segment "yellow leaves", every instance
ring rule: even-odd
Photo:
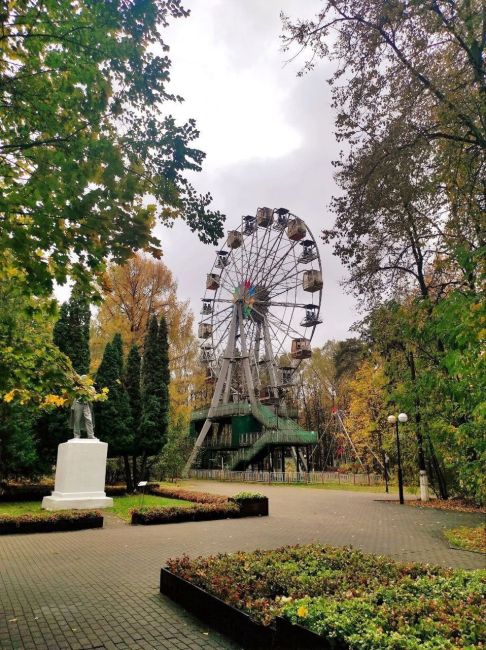
[[[11,403],[14,399],[18,400],[20,404],[25,404],[30,401],[32,397],[32,393],[25,389],[18,388],[14,388],[3,395],[3,401],[6,403]]]
[[[47,394],[44,398],[40,406],[46,408],[53,406],[57,408],[65,406],[68,401],[67,397],[64,397],[52,394]]]

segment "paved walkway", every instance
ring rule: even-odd
[[[105,518],[105,529],[65,533],[7,536],[0,537],[0,649],[102,649],[106,650],[232,648],[237,647],[203,625],[158,592],[159,570],[167,558],[185,553],[194,555],[242,549],[273,548],[283,544],[317,541],[338,545],[351,545],[369,551],[408,561],[421,561],[471,569],[484,566],[484,555],[449,549],[441,534],[443,528],[481,523],[481,516],[422,509],[380,502],[385,496],[370,493],[344,492],[304,488],[258,486],[258,490],[270,496],[270,517],[177,524],[146,527],[131,527],[112,517]],[[225,494],[233,494],[249,487],[243,485],[199,482],[196,489]]]

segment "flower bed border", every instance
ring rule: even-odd
[[[166,568],[162,568],[160,576],[160,592],[170,598],[219,632],[231,638],[250,650],[261,650],[275,647],[275,628],[261,625],[253,620],[246,614],[199,587],[174,574]]]
[[[19,517],[17,521],[13,520],[0,522],[0,535],[21,534],[76,531],[103,527],[104,519],[101,514],[96,514],[92,516],[80,517],[71,519],[65,518],[53,521],[48,519],[35,521],[23,520]]]
[[[306,650],[347,650],[348,646],[335,640],[329,640],[300,625],[292,623],[281,617],[276,617],[276,625],[266,626],[253,620],[250,616],[201,588],[171,572],[168,568],[162,568],[160,575],[160,592],[218,631],[240,644],[247,650],[295,650],[295,648],[306,648]]]
[[[256,516],[269,516],[269,505],[268,498],[261,495],[250,498],[239,499],[213,494],[181,489],[173,489],[168,487],[150,485],[148,491],[151,495],[192,501],[195,506],[188,508],[182,508],[177,513],[171,512],[169,516],[164,516],[162,505],[160,516],[146,516],[135,507],[132,512],[131,519],[131,525],[149,525],[179,523],[194,521],[203,521],[240,518]]]
[[[260,498],[262,497],[251,499],[252,498],[236,499],[231,497],[229,501],[237,504],[240,509],[240,517],[261,516],[269,516],[269,502],[268,497]]]
[[[182,508],[176,508],[177,512],[173,512],[174,509],[170,507],[160,507],[160,516],[145,516],[143,512],[133,511],[131,517],[131,525],[154,525],[200,521],[219,520],[233,518],[238,518],[241,516],[239,511],[230,509],[226,507],[228,504],[216,504],[216,508],[206,510],[204,506],[196,503],[194,507]],[[164,515],[164,510],[170,510],[170,516]]]

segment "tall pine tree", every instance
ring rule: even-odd
[[[107,344],[101,363],[96,374],[96,383],[99,390],[105,387],[109,389],[108,400],[95,404],[95,428],[96,436],[109,444],[108,454],[112,457],[127,454],[131,452],[134,440],[129,397],[123,381],[123,357],[122,340],[120,334],[116,334],[112,342]]]
[[[141,382],[141,357],[137,346],[133,345],[130,349],[128,357],[125,378],[125,384],[129,400],[132,421],[133,445],[131,452],[132,459],[128,453],[123,454],[124,466],[128,492],[132,492],[137,483],[137,455],[139,451],[137,447],[138,441],[138,437],[142,414],[142,406],[140,386]]]
[[[144,475],[148,456],[158,454],[162,449],[167,437],[169,399],[168,392],[168,361],[167,328],[164,320],[159,329],[155,314],[150,320],[144,347],[141,378],[142,415],[137,447],[141,456],[140,477]]]
[[[89,336],[90,330],[90,312],[89,303],[75,285],[68,301],[61,305],[59,318],[53,329],[53,341],[61,351],[69,357],[74,369],[81,375],[88,374],[90,363]],[[40,454],[53,462],[55,459],[58,445],[70,437],[68,408],[64,408],[40,417],[36,424],[36,431],[39,442]]]
[[[53,335],[54,342],[59,348],[64,353],[69,357],[75,370],[80,374],[86,374],[89,372],[90,358],[89,345],[90,311],[88,301],[74,288],[69,300],[62,305],[60,311],[60,317],[54,328]]]
[[[158,335],[158,351],[160,356],[161,372],[160,416],[160,423],[163,434],[163,439],[164,445],[167,441],[168,430],[169,424],[169,402],[170,404],[169,394],[170,374],[169,363],[168,330],[165,318],[162,316],[160,320]]]

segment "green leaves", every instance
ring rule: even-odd
[[[205,242],[215,242],[222,234],[222,214],[210,210],[211,195],[198,195],[184,176],[186,170],[199,171],[205,154],[192,146],[198,135],[193,119],[179,126],[162,108],[163,103],[180,99],[167,91],[170,67],[169,57],[155,53],[167,49],[159,34],[170,19],[188,15],[179,0],[132,2],[117,0],[96,3],[80,0],[74,12],[71,1],[10,3],[0,17],[2,36],[0,42],[0,219],[2,223],[0,246],[12,252],[15,265],[27,272],[31,289],[38,294],[51,291],[54,281],[64,283],[69,275],[78,281],[81,287],[93,291],[93,283],[109,256],[121,263],[136,249],[160,250],[160,242],[150,233],[157,220],[169,224],[175,217],[185,219]],[[147,207],[146,196],[154,197]]]

